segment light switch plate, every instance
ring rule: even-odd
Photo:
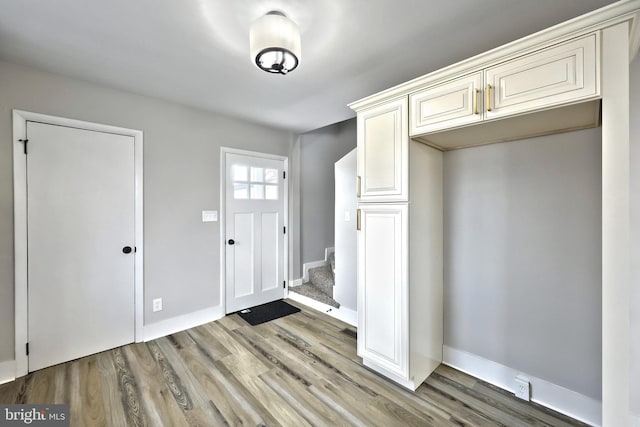
[[[202,222],[214,222],[218,220],[218,215],[216,210],[203,210],[202,213]]]

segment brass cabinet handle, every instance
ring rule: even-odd
[[[480,91],[479,89],[475,89],[474,93],[473,106],[473,114],[475,115],[479,114],[478,107],[478,95]]]
[[[486,100],[487,104],[487,111],[492,111],[491,104],[491,90],[492,86],[489,84],[487,84]]]
[[[360,198],[361,196],[361,177],[359,176],[357,176],[357,197]]]
[[[356,214],[357,212],[356,219],[357,231],[360,231],[361,229],[361,210],[359,209],[357,209]]]

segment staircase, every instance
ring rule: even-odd
[[[334,282],[335,260],[334,253],[330,253],[328,260],[328,265],[309,269],[309,281],[300,286],[292,287],[289,290],[313,299],[336,308],[340,308],[340,304],[332,298]]]

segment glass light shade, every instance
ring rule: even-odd
[[[253,22],[250,32],[250,48],[251,58],[259,68],[265,71],[273,73],[286,74],[294,69],[298,66],[301,54],[301,45],[300,34],[296,24],[291,20],[279,12],[269,12],[268,14],[259,18]]]

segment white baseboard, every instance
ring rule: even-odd
[[[175,317],[144,326],[144,342],[148,341],[175,333],[217,320],[225,316],[222,306],[218,306],[201,310],[191,313]]]
[[[328,315],[344,322],[357,328],[357,312],[353,310],[343,307],[337,309],[333,307],[310,298],[291,291],[287,297],[310,308]]]
[[[311,262],[305,263],[303,265],[303,275],[302,282],[305,283],[309,281],[309,270],[313,268],[325,266],[327,265],[327,261],[315,261]]]
[[[293,287],[300,286],[303,284],[303,279],[301,278],[299,279],[291,280],[289,283],[289,287]]]
[[[11,360],[0,362],[0,384],[6,383],[15,380],[16,376],[16,371],[15,360]]]
[[[331,248],[325,248],[325,262],[328,262],[329,256],[330,254],[335,252],[335,248],[333,247],[329,247]]]
[[[601,426],[602,404],[597,400],[533,376],[470,353],[452,348],[445,345],[443,349],[443,363],[511,392],[515,391],[514,379],[518,375],[526,376],[529,380],[531,385],[531,400],[535,402],[576,419],[594,426]]]
[[[303,264],[303,278],[297,280],[302,280],[302,283],[305,283],[309,281],[309,277],[308,273],[309,269],[328,265],[329,254],[336,252],[334,247],[330,247],[325,249],[325,255],[324,260],[318,261],[314,261]]]

